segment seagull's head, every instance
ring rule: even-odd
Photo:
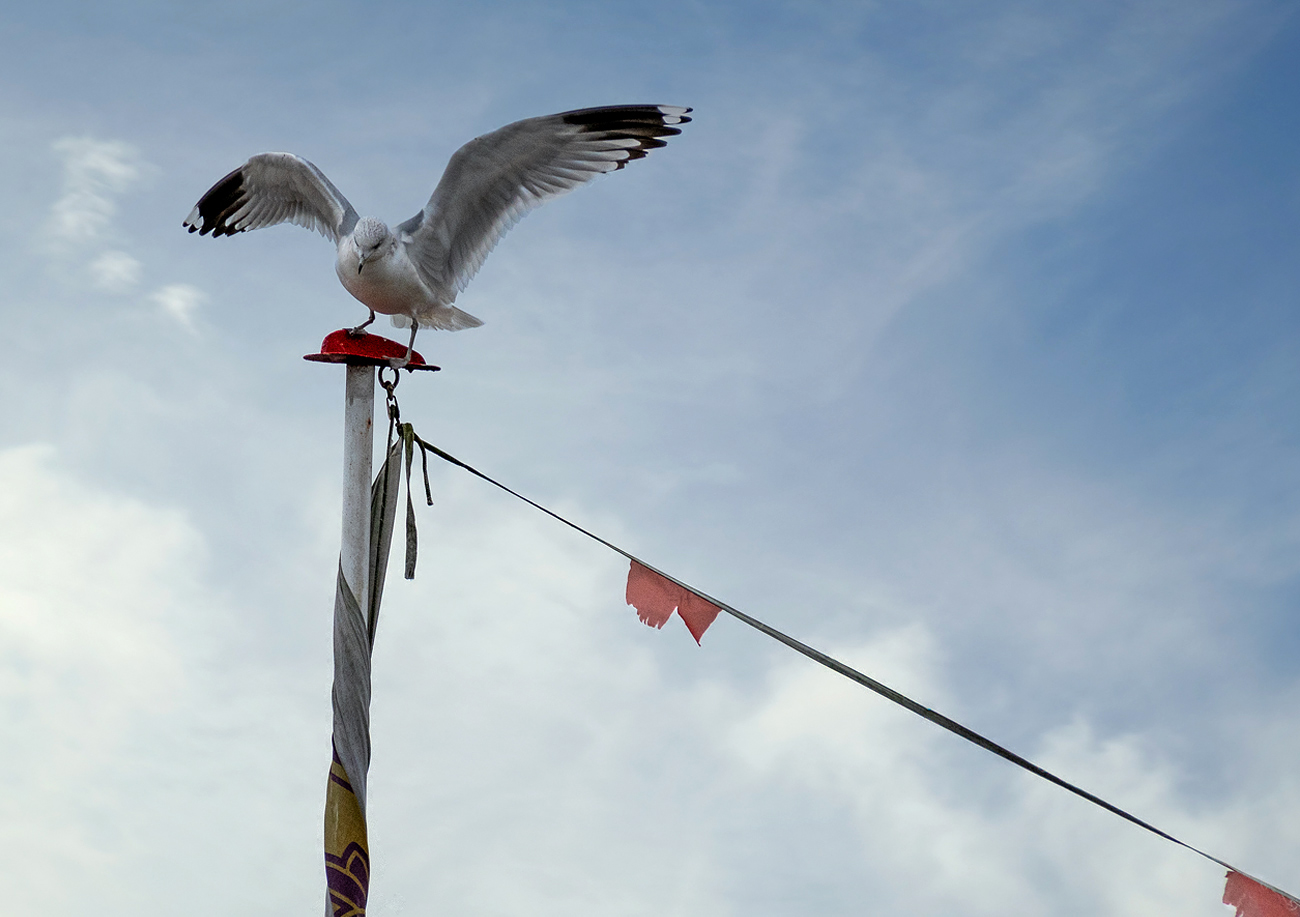
[[[353,242],[358,252],[358,274],[361,273],[367,260],[383,257],[393,247],[395,240],[388,227],[381,221],[372,217],[367,217],[358,221],[353,231]]]

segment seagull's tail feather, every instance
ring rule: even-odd
[[[458,331],[481,326],[483,321],[472,315],[453,306],[438,306],[421,312],[418,316],[419,327],[450,331]],[[413,320],[410,316],[398,314],[391,316],[392,324],[399,328],[409,328]]]

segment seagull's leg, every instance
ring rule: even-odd
[[[355,337],[360,336],[366,333],[364,329],[375,321],[376,314],[373,308],[369,308],[369,318],[364,322],[359,325],[352,328],[348,331],[349,336]]]
[[[404,358],[404,363],[409,363],[413,353],[413,346],[419,327],[418,321],[412,318],[412,327],[406,354]]]
[[[412,329],[405,356],[399,359],[395,359],[391,361],[391,365],[397,369],[403,368],[409,364],[412,357],[414,341],[419,327],[418,322],[412,317]]]

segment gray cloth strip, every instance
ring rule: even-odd
[[[371,698],[371,657],[392,537],[399,489],[400,440],[390,451],[372,487],[370,558],[371,593],[367,611],[363,614],[356,596],[344,577],[341,562],[338,573],[334,611],[333,741],[335,751],[343,765],[363,814],[366,810],[368,768],[371,757],[369,709]]]

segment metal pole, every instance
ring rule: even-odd
[[[333,757],[327,786],[324,825],[324,848],[327,886],[325,916],[364,917],[371,869],[365,815],[366,781],[369,759],[370,651],[368,615],[370,591],[371,491],[375,366],[348,364],[346,372],[342,543],[334,613]]]
[[[368,608],[369,586],[370,519],[375,379],[375,366],[349,364],[346,368],[344,439],[344,466],[341,563],[344,576],[362,610]]]
[[[325,917],[364,917],[369,891],[371,870],[366,820],[367,777],[371,756],[369,713],[371,698],[371,651],[397,503],[399,475],[393,467],[372,498],[372,464],[376,367],[401,358],[408,370],[439,370],[396,342],[374,334],[356,335],[346,328],[327,334],[318,353],[305,355],[310,362],[346,363],[342,521],[342,542],[336,580],[333,626],[334,655],[332,757],[326,788],[324,819],[324,855],[327,891]],[[378,530],[372,531],[372,499],[379,502]]]

